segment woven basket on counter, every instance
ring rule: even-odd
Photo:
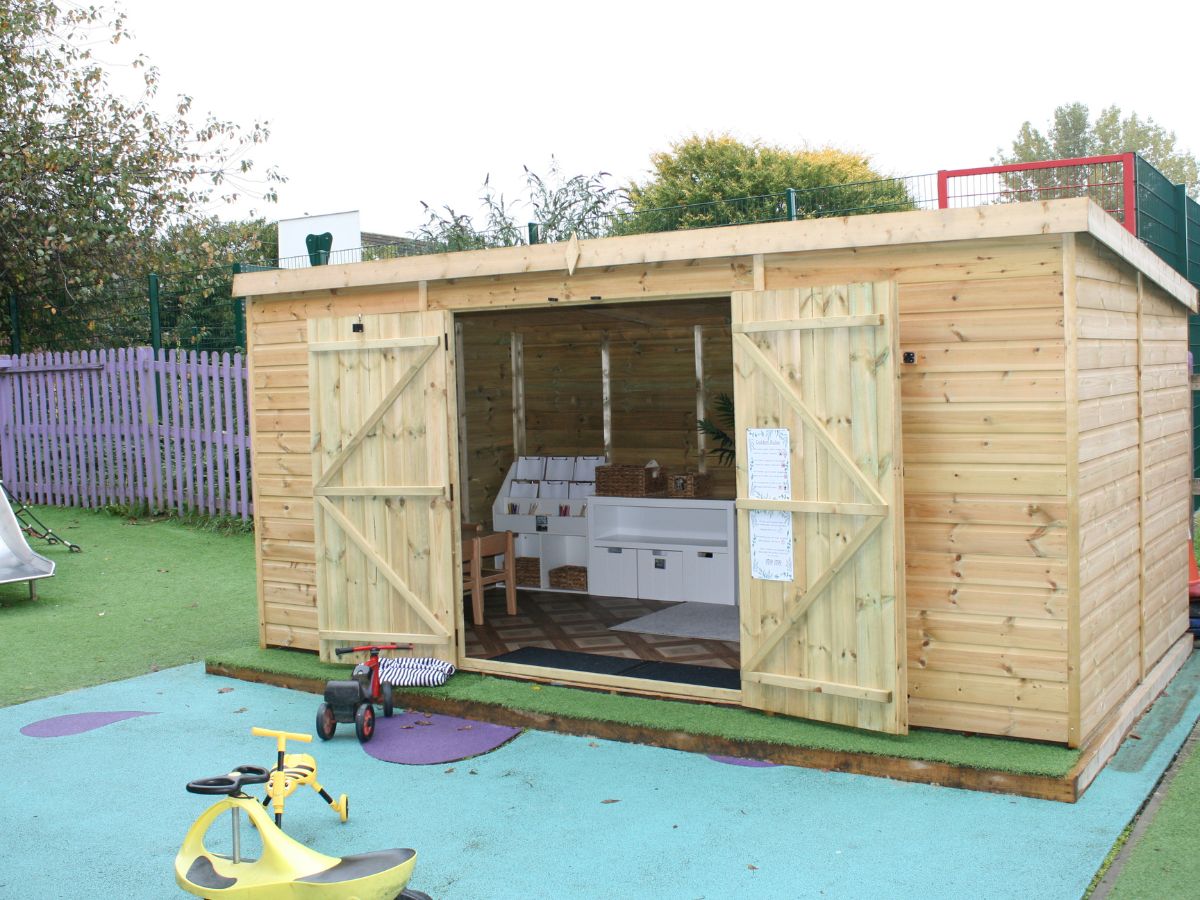
[[[517,556],[515,560],[516,583],[518,586],[541,587],[540,562],[540,557],[525,557]]]
[[[667,476],[667,492],[669,497],[676,498],[700,498],[707,497],[711,488],[711,477],[708,473],[688,472],[671,474]]]
[[[549,582],[549,587],[553,588],[583,591],[587,591],[587,568],[583,566],[565,565],[550,570],[548,574]]]
[[[633,465],[609,465],[596,467],[595,492],[597,496],[638,497],[662,496],[666,488],[664,471],[660,469],[655,473],[643,466]]]

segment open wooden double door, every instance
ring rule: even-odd
[[[897,316],[895,284],[883,282],[732,294],[731,305],[738,462],[737,481],[739,591],[743,705],[806,718],[895,733],[907,731]],[[458,662],[455,633],[461,622],[461,591],[456,560],[459,539],[454,497],[457,420],[451,315],[443,310],[309,320],[309,342],[319,626],[323,657],[347,642],[415,642],[419,653]]]

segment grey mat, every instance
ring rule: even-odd
[[[685,602],[615,626],[610,626],[611,630],[670,636],[727,641],[739,641],[739,607],[733,605],[690,602]]]

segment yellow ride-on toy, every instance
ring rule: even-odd
[[[286,836],[258,800],[242,790],[252,784],[269,784],[268,800],[277,799],[276,820],[282,820],[282,800],[301,783],[315,784],[315,763],[312,783],[287,778],[283,746],[287,739],[311,740],[311,736],[254,729],[255,733],[277,737],[284,777],[271,779],[281,771],[279,763],[273,773],[260,766],[241,765],[227,774],[188,782],[188,792],[223,796],[192,823],[175,860],[176,881],[185,891],[204,898],[236,897],[245,900],[431,900],[426,893],[406,888],[416,862],[416,850],[394,849],[337,857],[323,855]],[[228,857],[208,850],[203,839],[217,818],[226,810],[232,814],[232,854]],[[258,859],[246,859],[241,854],[241,812],[259,834],[263,852]],[[344,794],[342,808],[330,801],[345,820]]]

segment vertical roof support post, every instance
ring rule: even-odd
[[[948,208],[948,170],[939,170],[937,173],[937,183],[938,205],[939,210]]]

